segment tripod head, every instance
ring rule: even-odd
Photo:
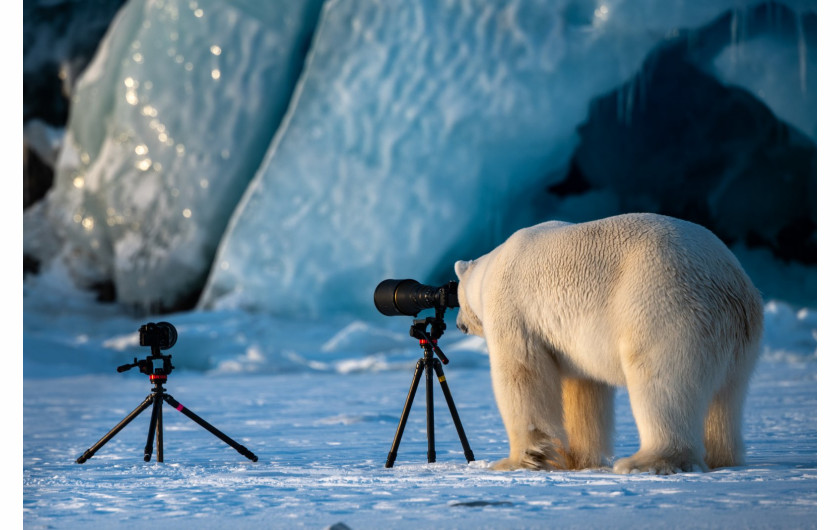
[[[162,355],[161,351],[172,347],[177,340],[177,330],[173,325],[167,322],[149,323],[140,327],[138,331],[140,335],[139,340],[141,346],[150,346],[152,355],[147,356],[145,360],[134,358],[134,362],[117,367],[118,372],[124,372],[137,366],[141,373],[148,375],[151,382],[158,384],[166,382],[168,376],[174,368],[171,361],[172,355]]]
[[[439,306],[435,308],[435,316],[422,319],[414,319],[409,335],[418,339],[421,345],[428,354],[430,350],[438,356],[443,364],[448,364],[449,360],[437,345],[437,341],[444,333],[446,326],[443,316],[446,308],[445,306]],[[426,331],[429,326],[432,326],[429,332]]]

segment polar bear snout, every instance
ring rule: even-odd
[[[475,262],[466,262],[460,261],[455,263],[455,270],[459,280],[457,290],[458,305],[459,309],[456,321],[456,325],[463,333],[483,337],[483,328],[481,320],[469,302],[466,289],[466,284],[465,280],[470,277],[469,271],[475,266]]]
[[[469,326],[465,320],[465,314],[466,312],[464,306],[462,305],[457,316],[456,321],[456,327],[465,334],[469,334]]]
[[[472,310],[466,304],[462,303],[460,307],[456,321],[456,325],[463,333],[481,337],[483,337],[483,328],[481,322]]]

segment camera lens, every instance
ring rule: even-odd
[[[415,316],[422,310],[438,306],[451,307],[457,307],[457,294],[450,286],[446,286],[438,288],[422,284],[414,280],[408,279],[399,280],[389,279],[381,282],[374,291],[374,303],[379,312],[387,316]]]
[[[415,291],[417,286],[422,286],[419,282],[409,279],[401,280],[389,279],[381,282],[377,287],[374,293],[374,304],[381,313],[387,316],[408,315],[415,315],[424,308],[414,308],[415,304],[411,303],[411,294]]]
[[[177,331],[173,324],[166,322],[159,322],[157,325],[160,332],[160,349],[165,350],[171,348],[177,342]]]

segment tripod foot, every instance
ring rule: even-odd
[[[104,445],[120,431],[124,427],[136,417],[144,410],[153,403],[154,398],[154,394],[150,394],[143,402],[113,428],[101,439],[95,444],[83,453],[76,461],[78,464],[82,464],[90,458]]]
[[[184,406],[169,394],[163,394],[162,398],[174,408],[201,426],[234,449],[242,455],[254,462],[258,462],[258,457],[246,448],[223,433],[193,412]]]
[[[254,462],[258,462],[258,457],[250,451],[244,447],[241,446],[237,451],[244,456],[250,460]]]

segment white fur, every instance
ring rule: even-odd
[[[614,463],[614,471],[669,473],[741,465],[744,460],[741,424],[743,403],[757,356],[763,321],[761,297],[732,253],[715,235],[696,224],[655,214],[629,214],[581,224],[549,222],[520,230],[493,251],[473,261],[454,264],[460,282],[458,328],[487,339],[493,387],[510,443],[510,457],[495,464],[495,468],[574,469],[603,466],[612,455],[613,387],[626,385],[641,441],[638,453]]]

